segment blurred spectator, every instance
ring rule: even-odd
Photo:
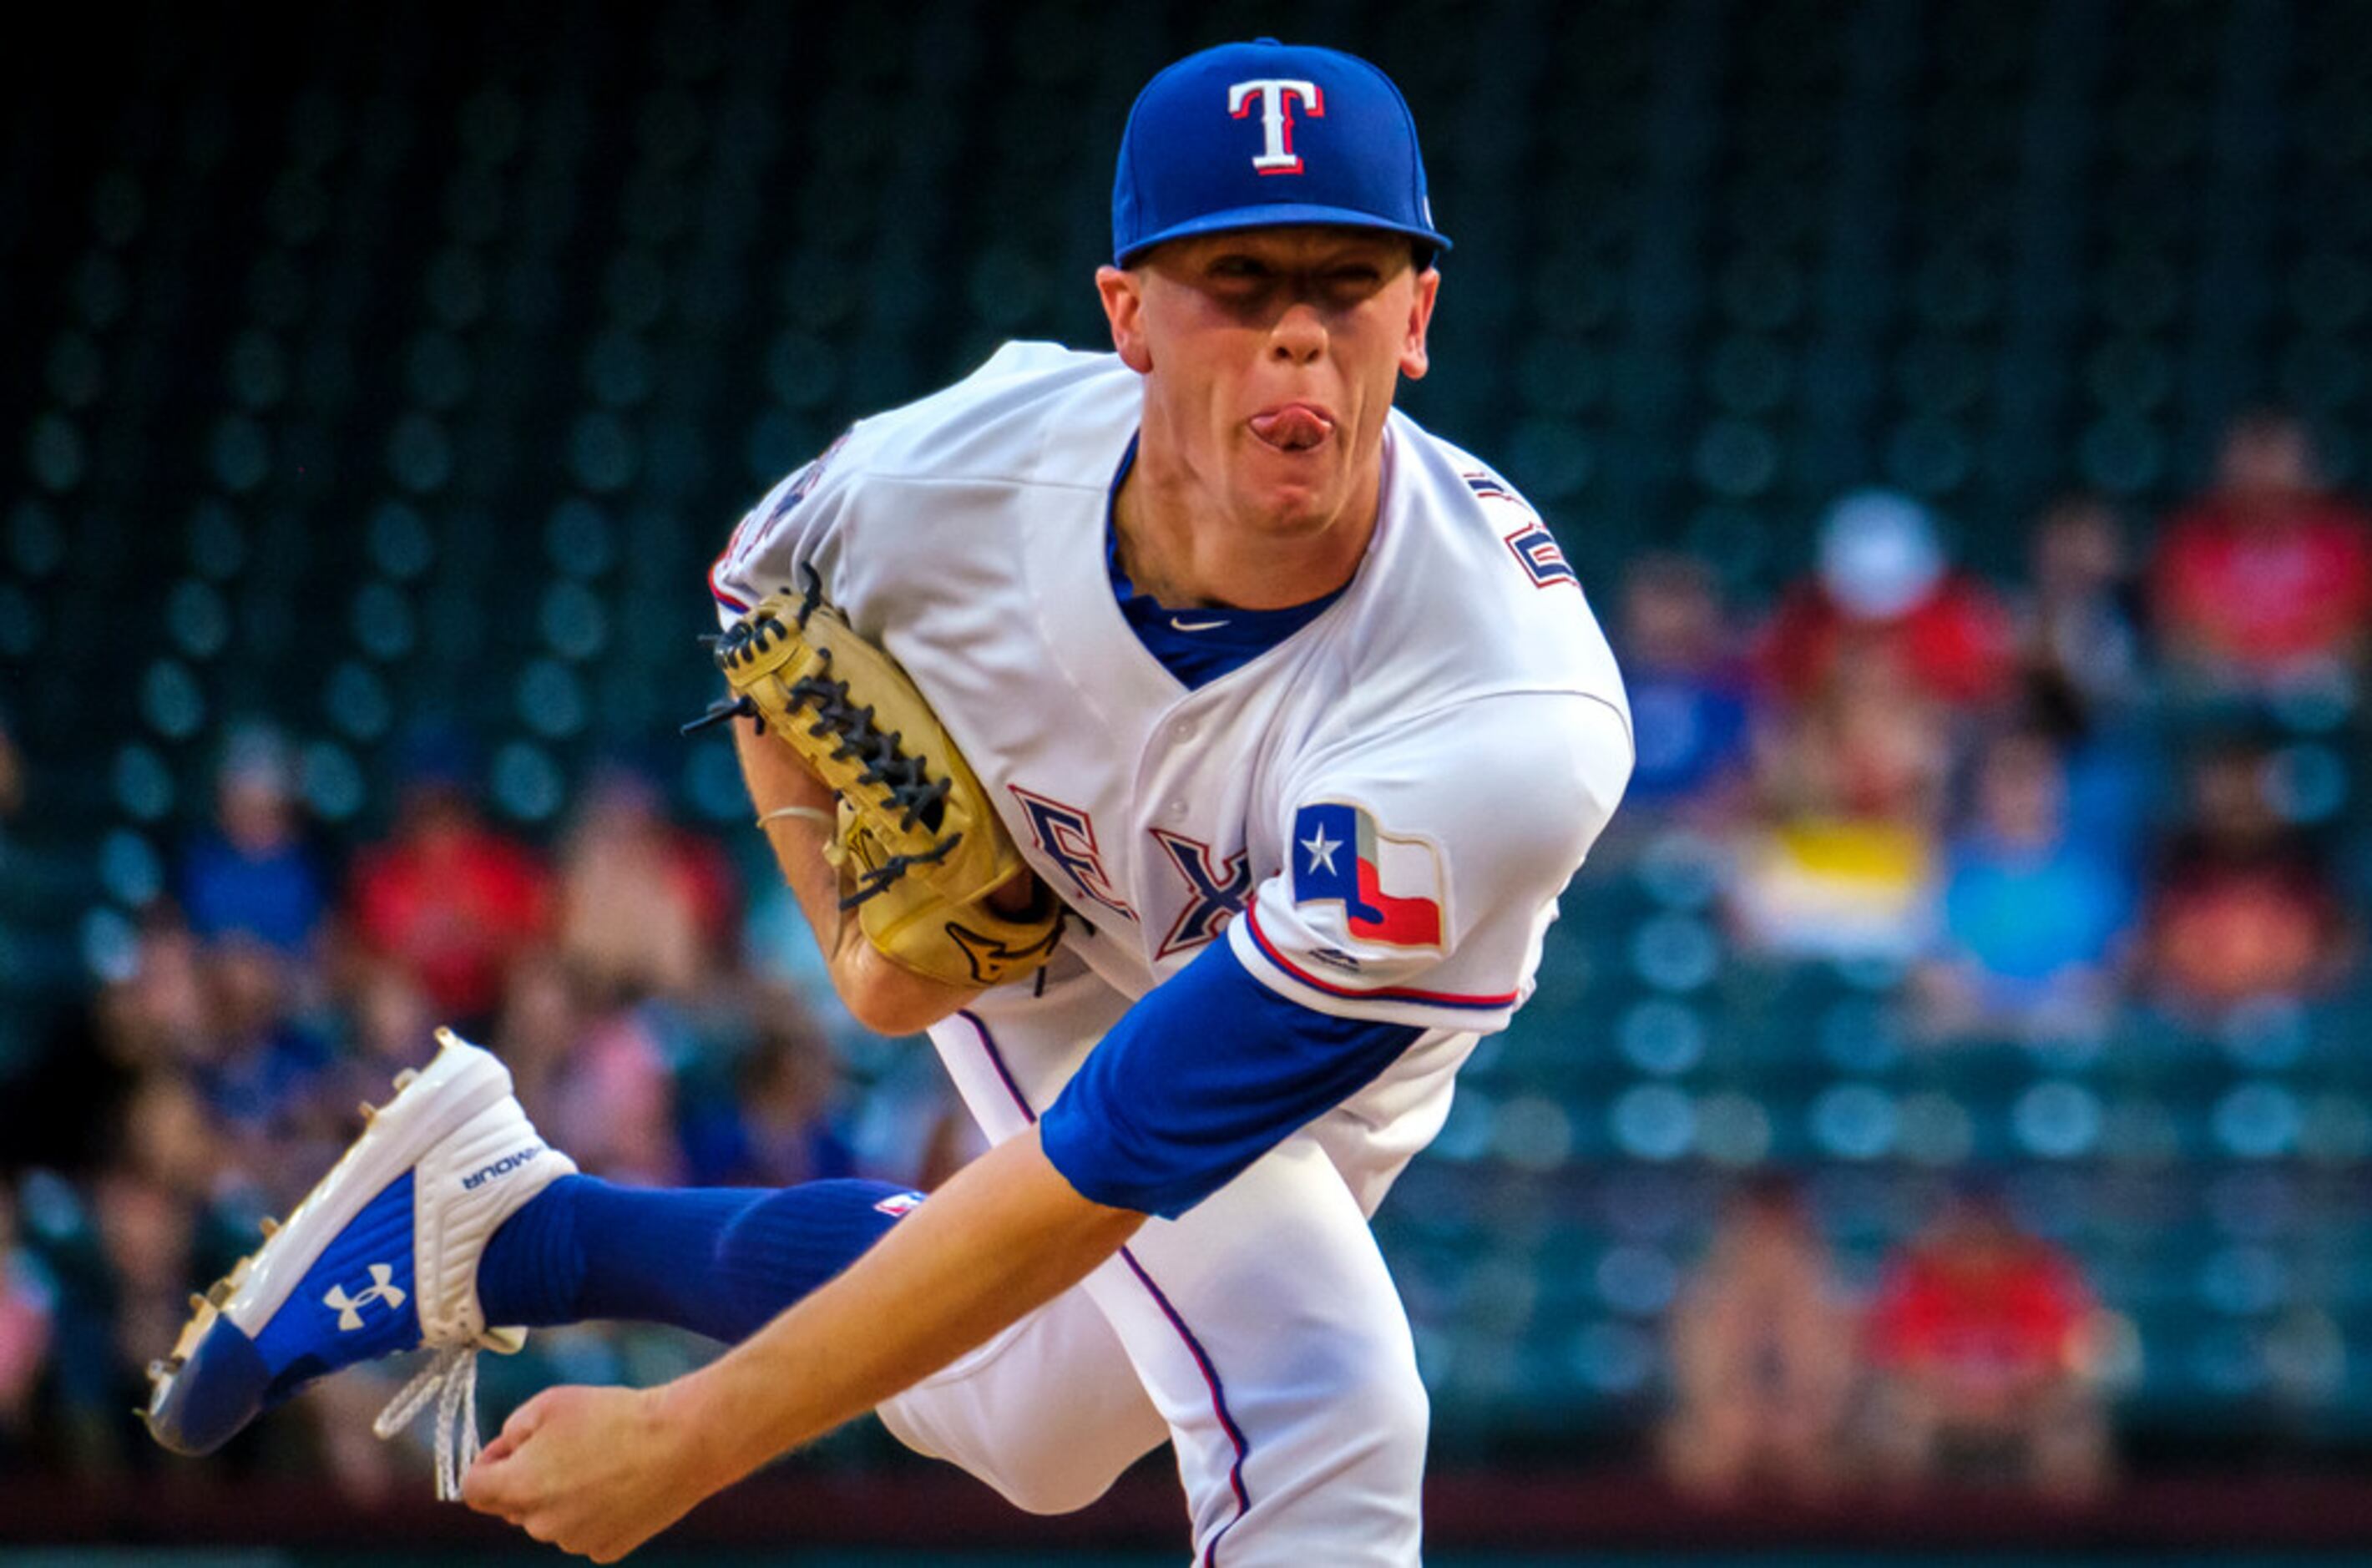
[[[1626,575],[1622,621],[1623,673],[1639,742],[1637,761],[1624,802],[1633,809],[1721,819],[1739,804],[1748,773],[1750,705],[1746,672],[1727,645],[1727,633],[1714,575],[1702,562],[1679,554],[1658,554],[1636,561]]]
[[[228,1167],[227,1153],[199,1096],[180,1074],[161,1072],[145,1074],[125,1104],[111,1171],[193,1203],[204,1202],[215,1191]]]
[[[1883,656],[1898,664],[1913,691],[1949,707],[1990,703],[2008,695],[2014,670],[2013,624],[2004,605],[1975,579],[1952,569],[1930,513],[1910,497],[1881,490],[1865,490],[1843,496],[1829,511],[1820,528],[1817,573],[1786,593],[1763,636],[1760,660],[1766,677],[1783,698],[1798,703],[1815,699],[1841,668],[1862,656]]]
[[[1951,754],[1943,711],[1912,679],[1894,642],[1855,638],[1803,708],[1775,715],[1758,738],[1758,781],[1766,823],[1746,840],[1731,894],[1741,938],[1762,950],[1791,958],[1909,959],[1928,944],[1936,821]]]
[[[1762,1484],[1800,1495],[1824,1493],[1840,1479],[1839,1449],[1857,1373],[1852,1318],[1831,1256],[1792,1184],[1776,1180],[1759,1183],[1734,1197],[1715,1234],[1710,1251],[1675,1306],[1669,1330],[1676,1406],[1662,1438],[1665,1467],[1675,1483],[1689,1492],[1727,1500]]]
[[[460,778],[461,767],[452,756],[433,750],[417,768],[404,793],[391,842],[362,851],[355,861],[348,894],[355,935],[366,952],[397,963],[422,984],[438,1018],[467,1030],[491,1018],[500,1000],[508,966],[544,934],[550,923],[548,874],[528,847],[485,825]]]
[[[17,1213],[13,1190],[0,1184],[0,1469],[7,1467],[30,1446],[35,1400],[46,1375],[52,1331],[54,1289],[30,1252],[17,1247]]]
[[[670,1048],[654,1005],[604,1005],[579,971],[547,950],[526,956],[512,972],[504,1007],[490,1038],[511,1069],[518,1096],[552,1144],[567,1151],[586,1173],[643,1184],[681,1184],[688,1179],[677,1123],[676,1070],[683,1063]]]
[[[1946,855],[1939,947],[1914,987],[1924,1033],[1941,1038],[1981,1036],[2026,1040],[2096,1038],[2105,1029],[2114,1004],[2117,951],[2137,902],[2131,875],[2099,847],[2070,831],[2065,771],[2055,747],[2039,733],[2015,732],[1997,738],[1985,750],[1976,777],[1973,823],[1954,838]]]
[[[2081,732],[2099,710],[2126,705],[2140,694],[2142,649],[2136,598],[2122,529],[2115,511],[2099,496],[2077,493],[2056,501],[2038,520],[2029,554],[2030,584],[2018,610],[2019,637],[2032,702],[2040,711],[2037,716],[2065,735]]]
[[[2071,1500],[2097,1493],[2108,1477],[2107,1425],[2101,1389],[2090,1373],[2099,1327],[2095,1300],[2068,1255],[2019,1229],[1997,1198],[1973,1193],[1961,1197],[1889,1263],[1868,1320],[1868,1351],[1877,1373],[1872,1436],[1882,1472],[1911,1486],[1959,1482],[2015,1484]]]
[[[2099,496],[2078,492],[2052,503],[2038,522],[2029,555],[2029,578],[2017,607],[2024,687],[2019,724],[2056,743],[2065,775],[2067,833],[2122,861],[2138,859],[2149,808],[2151,781],[2159,770],[2148,705],[2155,676],[2145,664],[2140,593],[2118,514]]]
[[[313,937],[325,903],[319,877],[300,838],[291,760],[280,737],[263,728],[236,730],[226,747],[217,774],[215,825],[185,848],[178,879],[180,898],[192,927],[202,938],[238,933],[287,954],[300,951]]]
[[[110,1056],[130,1072],[177,1064],[203,1056],[212,1019],[202,950],[187,928],[160,908],[143,922],[130,973],[110,984],[99,999],[100,1026]]]
[[[2212,489],[2167,523],[2152,569],[2153,612],[2163,652],[2181,675],[2213,691],[2266,692],[2298,685],[2322,685],[2360,656],[2372,616],[2372,534],[2366,511],[2325,492],[2315,471],[2309,439],[2301,422],[2283,412],[2259,410],[2234,422],[2219,453]]]
[[[2168,844],[2152,888],[2146,917],[2145,953],[2150,990],[2157,1001],[2179,1011],[2219,1009],[2251,998],[2308,995],[2327,990],[2344,974],[2351,945],[2345,912],[2325,858],[2307,837],[2275,812],[2267,788],[2268,759],[2262,747],[2229,742],[2211,749],[2195,762],[2192,775],[2192,821]]]
[[[855,1160],[831,1120],[839,1084],[838,1066],[827,1040],[795,994],[779,988],[764,988],[752,1000],[757,1039],[737,1064],[728,1092],[710,1097],[686,1115],[684,1138],[691,1180],[697,1184],[777,1187],[855,1174]]]
[[[0,710],[0,823],[12,819],[23,809],[27,794],[27,779],[23,757],[15,738],[14,727],[5,710]]]
[[[553,951],[543,949],[527,955],[510,970],[502,1009],[492,1031],[489,1044],[505,1061],[522,1105],[541,1126],[552,1115],[552,1100],[587,1021],[571,972]]]
[[[729,863],[715,842],[683,831],[665,819],[656,789],[642,777],[615,769],[594,780],[561,854],[558,944],[567,961],[602,995],[632,1000],[647,995],[691,996],[729,949],[738,898]]]
[[[240,934],[216,943],[204,958],[204,974],[211,1003],[211,1050],[195,1066],[196,1082],[224,1130],[245,1144],[248,1157],[257,1160],[277,1157],[281,1141],[292,1132],[291,1119],[328,1061],[325,1044],[296,1025],[292,1016],[294,973],[284,956]]]
[[[190,1311],[185,1299],[194,1277],[192,1240],[198,1221],[194,1207],[182,1193],[148,1177],[125,1170],[104,1175],[98,1183],[94,1206],[100,1248],[112,1296],[109,1323],[112,1354],[103,1408],[82,1411],[84,1441],[92,1445],[91,1459],[112,1468],[130,1460],[145,1465],[157,1458],[145,1441],[133,1447],[134,1428],[120,1412],[142,1405],[147,1394],[144,1370],[150,1360],[173,1344]]]
[[[537,1113],[540,1126],[554,1146],[566,1150],[585,1173],[645,1185],[683,1185],[686,1179],[677,1129],[675,1082],[667,1052],[647,1009],[620,1007],[587,1016],[564,1064],[545,1092],[551,1111]]]
[[[208,1008],[199,949],[169,904],[158,902],[144,914],[129,960],[105,981],[87,1006],[58,1018],[30,1070],[8,1080],[8,1093],[0,1096],[0,1170],[41,1167],[79,1177],[89,1169],[119,1122],[122,1105],[144,1074],[183,1063],[204,1046]]]

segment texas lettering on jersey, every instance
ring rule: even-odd
[[[1157,961],[1205,945],[1223,932],[1228,920],[1242,909],[1254,886],[1247,852],[1241,848],[1227,854],[1187,834],[1155,827],[1150,833],[1184,890],[1184,900],[1156,950]],[[1034,848],[1061,871],[1055,883],[1095,903],[1134,921],[1135,911],[1115,893],[1113,879],[1104,863],[1097,829],[1087,811],[1012,784],[1006,787],[1021,806]]]
[[[1246,851],[1239,850],[1221,859],[1210,846],[1182,834],[1157,828],[1152,835],[1190,889],[1188,900],[1169,929],[1156,953],[1157,960],[1205,945],[1223,931],[1227,922],[1242,909],[1254,886]]]

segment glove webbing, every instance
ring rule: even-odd
[[[917,822],[936,832],[944,819],[944,801],[953,787],[951,778],[928,779],[922,760],[901,753],[901,731],[881,732],[874,723],[875,707],[854,705],[846,683],[828,679],[832,651],[827,646],[816,650],[824,673],[806,677],[785,688],[790,697],[811,705],[817,716],[807,731],[814,739],[835,736],[841,742],[831,755],[834,761],[862,760],[859,783],[882,787],[901,812],[900,830],[911,830]],[[961,832],[943,836],[930,852],[891,855],[859,877],[854,889],[840,900],[840,909],[849,911],[883,892],[914,866],[942,861],[960,843]],[[811,564],[801,563],[802,600],[795,620],[802,633],[821,600],[821,579]],[[738,625],[724,639],[727,649],[738,641],[766,651],[780,622],[771,621]],[[686,730],[745,713],[756,719],[756,705],[746,696],[713,711]]]

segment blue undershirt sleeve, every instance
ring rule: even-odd
[[[1139,1001],[1105,1036],[1040,1121],[1041,1144],[1050,1160],[1083,1196],[1106,1204],[1175,1219],[1284,1140],[1371,1082],[1425,1032],[1417,1027],[1334,1016],[1283,997],[1252,978],[1226,941],[1218,941]]]

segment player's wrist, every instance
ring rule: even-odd
[[[834,986],[844,1006],[860,1025],[876,1033],[893,1037],[919,1032],[959,1010],[979,994],[979,989],[961,989],[906,968],[874,945],[855,922],[845,923],[829,965]]]
[[[737,1419],[722,1401],[715,1365],[712,1365],[645,1391],[647,1418],[659,1453],[685,1488],[702,1499],[738,1481],[772,1458],[772,1453],[742,1453],[755,1423]]]

